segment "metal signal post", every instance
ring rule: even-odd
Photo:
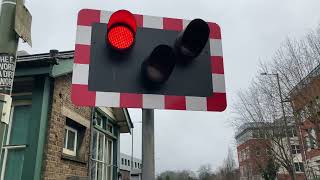
[[[152,109],[142,109],[142,180],[155,180],[155,153],[154,134],[154,110]]]
[[[4,0],[1,2],[0,27],[0,53],[1,63],[8,65],[12,63],[5,59],[14,60],[15,65],[15,61],[16,55],[19,39],[14,29],[15,25],[16,1],[17,0]],[[0,160],[1,158],[3,143],[7,127],[10,112],[11,102],[11,96],[12,82],[6,85],[1,87],[0,94],[0,120],[1,118],[0,127]],[[11,80],[13,81],[13,76]],[[5,78],[8,79],[10,78]]]

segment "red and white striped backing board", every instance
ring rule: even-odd
[[[134,108],[157,109],[185,110],[198,111],[224,111],[227,105],[226,98],[224,73],[222,48],[220,27],[216,23],[208,22],[210,29],[210,40],[211,62],[212,72],[213,94],[211,97],[179,96],[144,94],[121,93],[115,92],[96,92],[88,90],[88,83],[90,59],[91,33],[91,25],[96,22],[101,23],[107,23],[110,17],[113,12],[88,9],[84,9],[79,12],[78,16],[76,38],[74,60],[72,83],[72,101],[75,105],[82,106],[100,106],[111,107]],[[138,27],[145,27],[159,29],[182,31],[190,21],[188,20],[139,15],[135,15]]]

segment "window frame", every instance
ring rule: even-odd
[[[301,162],[295,162],[294,165],[296,173],[297,172],[304,172],[304,164]]]
[[[90,174],[91,178],[95,180],[99,179],[99,171],[98,166],[101,165],[101,178],[104,179],[113,179],[114,157],[113,158],[114,153],[113,149],[114,145],[114,140],[109,135],[104,132],[101,131],[95,127],[94,129],[94,133],[96,133],[95,139],[91,139],[96,142],[97,147],[94,151],[91,156],[91,163],[93,163],[95,168],[93,174],[91,170]],[[99,152],[98,143],[102,143],[100,147],[102,148],[102,156],[100,160],[98,156]],[[96,156],[94,159],[92,156],[94,153]],[[108,157],[108,153],[110,153],[110,160]],[[110,175],[108,172],[108,168],[110,168]],[[103,138],[102,142],[99,138]],[[108,152],[109,148],[111,148],[110,151],[109,150]],[[124,159],[122,158],[122,160],[126,160]],[[108,143],[111,142],[111,144]]]
[[[67,125],[66,124],[64,130],[67,130],[67,133],[64,134],[65,137],[64,141],[65,139],[64,143],[65,141],[63,148],[63,153],[71,156],[76,156],[77,154],[77,146],[78,142],[77,144],[78,136],[78,130]],[[75,149],[71,150],[67,148],[68,140],[69,140],[68,137],[69,131],[73,132],[75,135],[74,144],[74,148]]]
[[[301,152],[300,145],[291,145],[292,154],[297,155],[295,154],[300,154]]]

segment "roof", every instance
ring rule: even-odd
[[[245,123],[240,126],[235,134],[235,138],[237,139],[238,138],[245,133],[250,130],[254,130],[260,128],[258,127],[262,127],[265,123],[266,126],[266,123],[260,122],[247,122],[249,123]]]
[[[238,138],[245,133],[250,130],[254,130],[258,129],[262,127],[263,128],[270,127],[268,128],[276,127],[276,126],[280,127],[284,126],[283,122],[284,124],[283,118],[278,118],[280,119],[276,119],[273,123],[269,122],[251,122],[245,123],[239,127],[235,135],[236,140]],[[288,116],[290,117],[286,117],[287,119],[288,126],[294,126],[295,120],[294,122],[294,117]]]
[[[290,96],[294,95],[296,93],[305,87],[305,85],[310,83],[312,79],[316,77],[320,77],[320,63],[318,66],[313,69],[310,73],[297,84],[289,93]]]
[[[51,53],[33,54],[29,54],[31,55],[25,54],[17,57],[17,66],[15,75],[16,77],[23,76],[30,76],[40,74],[47,74],[51,77],[54,78],[68,74],[72,73],[73,67],[74,51],[63,51],[65,52],[60,52],[53,57]],[[120,127],[120,133],[126,133],[131,132],[132,127],[133,129],[133,124],[130,117],[128,110],[125,108],[111,108],[115,119]]]

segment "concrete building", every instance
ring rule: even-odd
[[[320,122],[320,65],[309,74],[291,90],[290,95],[291,100],[294,112],[295,112],[296,118],[298,125],[298,130],[300,137],[302,146],[302,156],[304,163],[306,174],[309,179],[315,179],[320,177],[320,148],[319,144],[320,136],[319,132]]]
[[[13,103],[9,127],[6,134],[1,165],[1,180],[55,180],[78,179],[88,179],[90,176],[92,180],[117,180],[120,169],[120,133],[129,133],[133,126],[128,111],[124,109],[98,107],[94,108],[90,107],[77,107],[71,102],[70,95],[73,61],[73,51],[61,52],[57,56],[53,57],[48,53],[43,54],[25,55],[18,57],[12,97],[13,97]]]
[[[126,154],[122,153],[120,153],[121,164],[120,165],[121,180],[141,180],[141,175],[142,163],[141,159],[136,158]]]

